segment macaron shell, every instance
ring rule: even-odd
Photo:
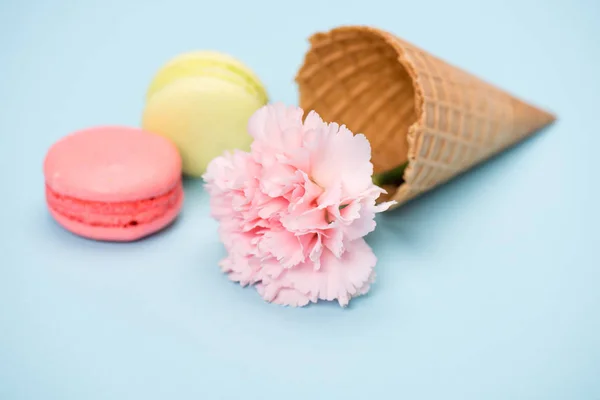
[[[134,128],[120,127],[97,127],[72,134],[55,143],[48,152],[44,162],[44,172],[46,183],[52,190],[63,195],[85,200],[112,202],[139,200],[162,194],[172,189],[181,178],[181,159],[174,145],[163,137]]]
[[[212,77],[191,77],[177,80],[156,93],[147,102],[142,119],[142,125],[145,130],[167,137],[176,145],[182,158],[182,167],[185,174],[198,177],[204,173],[208,164],[213,158],[222,155],[224,151],[236,149],[249,150],[252,138],[247,131],[248,122],[253,113],[263,105],[260,100],[239,86],[227,81]]]
[[[263,104],[268,103],[268,96],[262,82],[254,72],[240,61],[230,55],[211,51],[197,51],[182,54],[172,60],[162,67],[155,76],[149,87],[147,95],[147,99],[151,98],[154,94],[176,81],[183,78],[204,77],[210,76],[230,81],[243,87],[250,93],[258,97]]]
[[[124,227],[116,227],[94,226],[66,217],[49,207],[50,213],[60,226],[77,235],[95,240],[105,241],[126,242],[138,240],[164,229],[176,219],[182,207],[184,198],[183,195],[178,197],[176,203],[164,214],[159,218],[147,223],[134,226]],[[132,215],[133,220],[136,217]]]

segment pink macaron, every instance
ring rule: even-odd
[[[44,162],[47,204],[51,214],[58,223],[68,230],[78,235],[92,239],[110,241],[134,241],[161,230],[174,221],[181,209],[184,197],[181,175],[181,159],[175,146],[165,138],[136,128],[120,127],[97,127],[76,132],[61,139],[49,149]]]

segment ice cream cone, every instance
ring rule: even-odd
[[[305,111],[316,110],[325,121],[344,124],[355,133],[364,133],[371,143],[374,169],[375,174],[393,169],[408,162],[401,185],[392,187],[388,199],[397,200],[397,206],[433,188],[507,148],[555,120],[554,116],[509,94],[385,31],[365,26],[343,26],[324,33],[317,33],[310,38],[311,46],[296,77],[300,95],[300,105]]]

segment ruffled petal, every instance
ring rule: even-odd
[[[306,297],[315,296],[319,299],[331,301],[337,300],[341,306],[347,306],[351,298],[366,293],[371,282],[373,269],[376,263],[376,258],[371,249],[362,238],[348,244],[348,248],[341,258],[337,258],[329,251],[323,251],[321,270],[316,271],[308,264],[301,265],[281,272],[279,278],[275,281],[267,279],[261,282],[266,291],[270,285],[275,285],[279,291],[269,300],[279,303],[285,303],[282,299],[278,299],[278,294],[282,288],[293,289]]]
[[[257,148],[264,149],[259,153],[266,153],[265,149],[270,149],[276,152],[281,152],[285,150],[287,146],[298,147],[302,142],[302,122],[303,110],[292,106],[288,107],[279,102],[262,107],[253,114],[249,120],[248,127],[248,132],[255,140],[253,143],[253,149]]]
[[[295,213],[287,215],[281,218],[283,226],[288,230],[294,232],[300,232],[304,233],[309,232],[313,232],[317,230],[327,229],[331,223],[327,219],[328,214],[326,210],[314,208],[302,213]]]
[[[243,287],[257,282],[260,268],[260,265],[255,258],[242,256],[237,254],[231,254],[219,263],[219,265],[222,271],[227,274],[230,280],[237,282]]]
[[[345,249],[344,244],[344,238],[343,231],[339,229],[332,229],[323,234],[323,244],[336,258],[340,258],[344,252]]]
[[[275,164],[269,168],[263,168],[260,183],[261,192],[271,197],[278,197],[293,189],[295,183],[297,179],[296,170],[288,165],[278,163],[280,164]]]
[[[317,184],[323,187],[329,187],[340,180],[345,195],[351,197],[358,195],[372,185],[372,179],[373,167],[370,161],[371,153],[370,144],[363,134],[354,135],[344,127],[339,128],[338,132],[335,124],[330,124],[328,131],[321,139],[320,146],[315,149],[311,158],[311,175]]]
[[[260,243],[260,254],[269,254],[276,258],[283,268],[290,268],[299,264],[305,261],[305,258],[302,246],[298,237],[293,233],[286,230],[280,230],[276,231],[270,230],[264,234]]]
[[[258,292],[264,300],[276,304],[293,307],[301,307],[305,306],[311,302],[316,302],[317,299],[313,296],[307,295],[293,289],[280,287],[275,283],[270,285],[266,285],[259,283],[255,285]]]

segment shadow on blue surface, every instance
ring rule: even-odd
[[[546,127],[529,137],[424,194],[391,211],[377,215],[377,228],[365,238],[367,242],[381,261],[377,266],[378,280],[368,295],[352,301],[358,302],[364,301],[390,290],[397,290],[392,287],[400,277],[414,273],[414,269],[443,269],[447,267],[443,261],[433,264],[423,264],[422,260],[431,258],[430,254],[440,254],[440,260],[457,245],[448,237],[464,230],[463,217],[475,209],[482,213],[487,212],[485,204],[480,206],[486,199],[485,192],[502,180],[498,179],[498,175],[513,174],[516,168],[507,168],[512,164],[530,156],[532,151],[546,138],[552,127]]]

